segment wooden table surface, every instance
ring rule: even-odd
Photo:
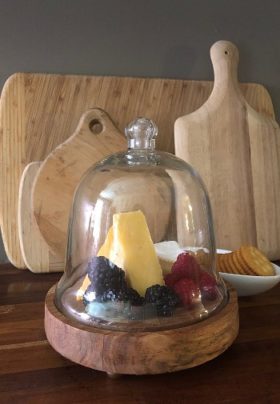
[[[51,348],[46,339],[44,331],[44,298],[49,288],[60,278],[61,274],[33,274],[28,271],[17,270],[10,265],[0,265],[0,403],[103,403],[212,403],[280,403],[280,284],[273,289],[259,296],[240,298],[240,330],[239,335],[233,346],[218,358],[198,367],[177,373],[151,376],[122,376],[115,379],[109,378],[106,374],[79,366],[63,358]]]

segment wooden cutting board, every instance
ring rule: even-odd
[[[72,205],[73,196],[76,188],[79,183],[82,176],[93,164],[110,154],[126,150],[127,146],[127,142],[124,136],[115,126],[108,115],[102,109],[91,109],[83,114],[73,135],[63,143],[53,150],[44,161],[39,170],[33,186],[32,195],[32,203],[35,216],[42,235],[54,253],[62,259],[64,259],[67,240],[67,233],[69,216]]]
[[[24,170],[20,181],[19,192],[18,214],[19,236],[21,251],[26,267],[35,273],[64,271],[64,262],[56,257],[50,250],[48,245],[43,238],[41,234],[35,218],[31,203],[31,192],[34,180],[42,163],[40,162],[34,162],[27,165]]]
[[[272,259],[280,259],[280,140],[279,127],[274,120],[258,113],[248,104],[240,90],[237,77],[238,50],[232,43],[225,41],[220,41],[213,45],[210,52],[214,70],[215,79],[213,91],[207,101],[196,111],[177,119],[175,126],[175,153],[196,168],[201,175],[208,189],[213,211],[216,237],[217,247],[234,250],[244,244],[251,244],[256,245]]]
[[[127,150],[127,141],[113,123],[108,115],[102,109],[91,109],[83,114],[77,128],[72,136],[52,151],[42,164],[35,179],[32,192],[33,196],[33,208],[41,234],[54,253],[63,260],[66,254],[68,223],[75,190],[86,171],[95,163],[111,153]],[[169,188],[165,182],[159,178],[155,178],[150,174],[148,181],[146,177],[133,175],[129,184],[127,178],[123,179],[120,173],[115,175],[114,181],[110,187],[110,194],[114,195],[111,202],[111,212],[127,210],[127,206],[132,210],[141,207],[147,219],[152,236],[155,241],[160,241],[165,233],[170,218],[171,194]],[[86,255],[85,247],[82,242],[77,248],[76,257]],[[83,225],[78,224],[75,233],[84,232],[85,221],[80,218],[79,222]],[[160,211],[157,206],[150,206],[152,197],[161,203],[162,208]],[[104,189],[104,179],[105,173],[100,184],[95,182],[95,188]],[[111,181],[114,174],[108,173]],[[107,217],[106,222],[110,222]]]
[[[0,116],[0,218],[3,240],[8,258],[16,266],[20,268],[25,266],[20,249],[17,214],[18,208],[18,193],[20,178],[25,166],[32,161],[43,161],[48,154],[57,146],[73,134],[82,113],[86,110],[97,106],[107,111],[121,131],[131,120],[140,115],[153,119],[159,127],[159,135],[157,141],[157,149],[174,152],[173,137],[173,126],[175,119],[197,109],[208,97],[212,88],[212,82],[182,80],[85,76],[33,74],[18,73],[10,77],[4,86],[1,97]],[[242,84],[241,88],[247,100],[255,109],[273,117],[273,109],[270,97],[265,88],[257,84]]]

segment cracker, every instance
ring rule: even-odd
[[[210,267],[211,263],[211,257],[209,253],[203,249],[202,248],[195,251],[188,251],[188,253],[194,257],[199,265],[204,268],[206,269]]]
[[[275,272],[272,264],[262,252],[255,247],[251,246],[243,246],[240,248],[240,252],[241,256],[247,265],[254,274],[255,275],[266,276],[270,276],[275,275]]]
[[[219,272],[223,272],[222,264],[221,260],[222,262],[222,258],[223,254],[217,254],[217,257],[216,262],[217,268]]]
[[[232,253],[228,253],[224,254],[224,256],[222,260],[222,267],[224,271],[224,272],[228,273],[232,273],[231,266],[230,268],[229,261],[229,255]]]
[[[235,252],[233,252],[233,253],[229,255],[228,259],[229,263],[229,267],[230,267],[232,273],[236,274],[240,274],[240,269],[239,271],[238,265],[237,267],[234,260],[234,256]]]
[[[239,262],[238,257],[238,250],[237,250],[235,251],[234,251],[232,256],[233,264],[234,265],[236,269],[238,274],[244,274],[246,273],[241,263]]]
[[[236,250],[235,255],[236,261],[237,261],[240,268],[242,274],[247,275],[255,275],[254,273],[247,264],[245,260],[243,258],[241,254],[240,249],[238,250]]]

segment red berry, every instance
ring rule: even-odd
[[[184,279],[180,279],[174,286],[174,290],[178,295],[184,306],[192,306],[195,300],[199,298],[199,289],[198,287],[193,280],[185,278]]]
[[[172,269],[172,273],[180,274],[180,277],[187,277],[196,280],[199,278],[200,272],[200,267],[196,260],[192,255],[187,252],[185,252],[178,255],[176,262],[173,264]]]
[[[168,287],[173,288],[176,283],[177,282],[181,279],[184,278],[178,273],[169,273],[164,277],[165,283]]]
[[[203,271],[201,274],[199,285],[201,291],[202,297],[208,300],[215,300],[217,297],[217,285],[216,281],[211,275],[206,272]]]
[[[171,273],[165,276],[165,281],[166,285],[175,291],[178,295],[184,306],[191,306],[197,299],[201,298],[207,300],[216,300],[218,293],[217,284],[215,278],[203,270],[193,256],[187,252],[184,252],[178,255],[176,262],[172,265]]]

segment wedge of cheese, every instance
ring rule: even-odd
[[[131,287],[135,289],[141,296],[144,296],[147,288],[156,284],[163,285],[164,283],[162,271],[151,237],[145,217],[141,210],[135,211],[113,214],[113,225],[109,230],[105,242],[98,252],[98,256],[104,256],[119,267],[125,270],[127,279]]]

